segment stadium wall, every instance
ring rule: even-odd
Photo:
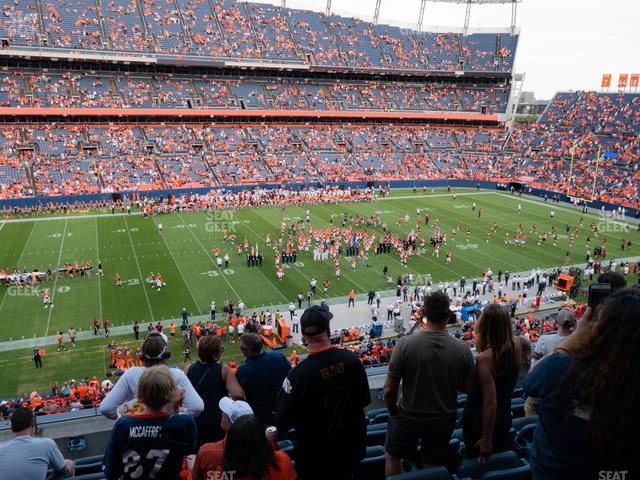
[[[100,201],[110,201],[117,195],[130,198],[134,195],[151,198],[165,198],[170,194],[176,196],[199,194],[205,194],[210,191],[223,189],[229,191],[251,190],[257,187],[271,189],[286,187],[295,190],[300,190],[304,188],[316,188],[322,186],[337,186],[341,188],[354,188],[361,189],[369,187],[371,182],[359,181],[357,182],[328,182],[323,184],[313,183],[301,184],[303,183],[285,184],[234,185],[210,188],[211,187],[179,189],[147,190],[82,195],[64,196],[32,197],[25,198],[0,200],[0,209],[6,209],[42,206],[51,203],[72,205],[76,203],[90,203]],[[376,187],[388,185],[392,188],[441,188],[449,186],[457,188],[480,188],[484,190],[499,190],[498,182],[466,180],[406,180],[376,181],[371,183]],[[571,203],[571,198],[565,194],[534,188],[526,191],[527,194],[542,198],[546,196],[551,199],[557,194],[561,202]],[[595,201],[588,203],[591,208],[600,209],[604,206],[609,211],[616,209],[618,205],[606,202]],[[627,209],[628,217],[638,216],[639,212]]]

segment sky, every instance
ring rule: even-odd
[[[518,6],[517,25],[520,29],[520,39],[516,54],[515,73],[526,74],[522,90],[534,92],[538,99],[549,99],[556,91],[579,90],[599,90],[602,73],[613,73],[612,85],[617,86],[617,75],[621,73],[640,73],[640,0],[613,0],[606,2],[599,0],[524,0]],[[510,24],[511,5],[474,5],[471,12],[470,28],[508,28]],[[433,3],[427,3],[424,25],[451,26],[461,28],[464,23],[465,5]],[[400,22],[416,24],[421,0],[383,0],[379,19],[388,19]],[[332,0],[332,9],[336,12],[349,12],[356,15],[373,16],[376,0]],[[287,7],[302,8],[323,11],[327,0],[287,0]],[[281,4],[279,0],[257,0],[263,3]]]

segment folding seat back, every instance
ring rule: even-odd
[[[488,472],[507,469],[520,467],[524,465],[523,461],[512,450],[491,455],[486,462],[481,462],[477,459],[467,460],[462,462],[459,467],[457,473],[460,478],[480,479]]]

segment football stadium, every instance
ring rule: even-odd
[[[635,479],[640,473],[632,448],[640,430],[640,419],[632,399],[640,398],[640,105],[638,63],[625,63],[626,73],[603,73],[569,88],[535,59],[560,52],[536,52],[531,39],[545,34],[536,11],[517,0],[306,1],[174,0],[0,0],[0,480],[109,479],[260,480]],[[507,12],[508,22],[481,23],[474,18],[487,8]],[[437,9],[463,14],[432,26]],[[524,88],[553,92],[543,99]],[[631,39],[610,30],[618,44]]]

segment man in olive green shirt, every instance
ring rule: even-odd
[[[393,351],[384,388],[385,402],[389,411],[388,429],[385,448],[386,454],[386,477],[401,473],[401,459],[415,457],[418,441],[422,441],[422,459],[425,465],[434,466],[444,464],[449,442],[455,426],[458,392],[465,390],[474,368],[474,362],[470,349],[462,342],[447,333],[446,326],[451,314],[449,297],[443,292],[435,292],[424,299],[423,315],[426,319],[426,328],[400,339]]]

